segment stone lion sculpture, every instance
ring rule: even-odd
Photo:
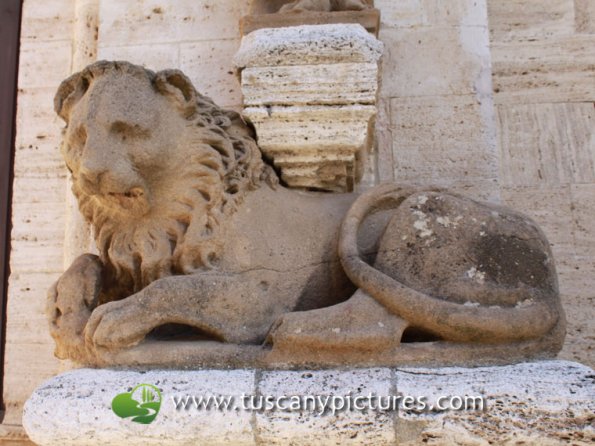
[[[58,357],[96,365],[260,365],[273,367],[423,363],[427,364],[498,363],[557,354],[566,330],[553,260],[546,237],[530,219],[509,209],[468,199],[441,189],[392,184],[381,185],[361,194],[330,194],[286,189],[261,155],[250,128],[237,113],[223,110],[198,93],[181,71],[167,70],[156,73],[128,63],[101,61],[64,80],[55,96],[55,109],[66,123],[62,151],[83,216],[92,224],[99,255],[81,255],[49,291],[47,310]]]

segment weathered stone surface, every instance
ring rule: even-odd
[[[571,186],[573,216],[574,218],[574,234],[576,245],[576,254],[580,256],[588,256],[592,254],[595,249],[595,184],[575,184]]]
[[[498,179],[498,161],[493,130],[482,104],[474,95],[462,96],[434,96],[392,99],[391,104],[392,120],[390,129],[394,154],[395,178],[405,181],[422,181],[433,184],[448,186],[458,182],[477,183],[485,180]],[[495,185],[487,191],[496,189]]]
[[[576,31],[580,33],[588,33],[595,34],[595,4],[589,0],[574,0],[575,12],[575,17]]]
[[[216,99],[217,103],[235,110],[241,110],[242,98],[242,93],[239,80],[233,62],[233,57],[240,45],[240,39],[229,39],[225,40],[212,40],[180,44],[180,61],[179,66],[182,71],[186,73],[200,92],[211,98]]]
[[[57,40],[69,40],[64,30],[72,30],[74,19],[74,8],[75,0],[48,0],[41,5],[33,1],[28,0],[23,2],[21,39],[24,41],[36,42],[43,41],[47,42]],[[59,67],[60,70],[65,67]]]
[[[502,188],[502,203],[508,206],[517,206],[521,208],[537,222],[547,235],[558,265],[560,259],[574,253],[574,221],[571,203],[571,195],[570,186],[556,186],[551,187],[539,186],[506,186]]]
[[[324,445],[359,445],[366,444],[382,446],[393,445],[395,435],[394,414],[389,412],[372,411],[360,412],[342,409],[334,413],[329,411],[324,415],[303,411],[284,412],[280,411],[266,411],[256,414],[256,427],[260,444],[284,446],[289,444],[297,446]],[[387,368],[372,369],[309,371],[281,371],[263,372],[257,383],[257,389],[260,394],[277,396],[286,395],[296,395],[300,396],[319,395],[365,397],[371,394],[378,395],[390,395],[396,389],[392,370]]]
[[[532,40],[521,42],[494,42],[491,47],[493,65],[495,98],[496,104],[513,103],[532,103],[591,102],[595,100],[595,46],[590,35],[577,34],[555,38]]]
[[[241,74],[242,82],[243,102],[245,106],[264,105],[283,105],[328,104],[332,105],[349,104],[375,104],[378,86],[378,64],[352,63],[339,63],[329,64],[245,68]]]
[[[562,361],[546,361],[501,367],[424,369],[418,368],[341,370],[281,372],[259,372],[239,370],[163,371],[146,372],[80,369],[55,377],[37,389],[26,404],[23,423],[32,440],[41,446],[96,445],[187,445],[199,443],[203,445],[314,445],[388,445],[447,444],[460,445],[515,444],[520,441],[530,446],[575,444],[588,445],[595,439],[592,421],[595,398],[592,369],[577,363]],[[432,408],[417,412],[399,405],[399,411],[381,410],[339,410],[333,413],[329,407],[322,416],[318,407],[300,411],[264,410],[257,412],[243,409],[239,400],[242,394],[276,398],[280,396],[312,396],[347,397],[369,396],[386,397],[398,395],[424,399]],[[161,390],[162,404],[156,419],[148,426],[118,418],[111,410],[111,401],[119,393],[128,391],[140,383],[154,384]],[[234,397],[239,410],[176,409],[173,396]],[[439,411],[437,398],[447,397],[439,402],[442,407],[453,397],[483,397],[484,409],[479,409],[479,401],[475,402],[477,410]],[[454,406],[461,400],[452,400]]]
[[[378,62],[383,44],[367,34],[361,25],[336,25],[304,26],[279,29],[263,29],[244,37],[235,61],[241,72],[246,117],[254,124],[259,144],[264,153],[280,170],[282,179],[289,187],[306,188],[343,192],[352,191],[363,172],[363,161],[373,146],[373,127],[378,86]]]
[[[487,408],[482,411],[455,411],[441,412],[434,410],[418,413],[411,411],[401,411],[397,425],[397,444],[414,446],[419,444],[440,445],[486,445],[490,444],[507,445],[519,444],[541,446],[576,444],[585,446],[595,441],[595,432],[592,415],[595,408],[595,386],[593,370],[580,364],[562,361],[520,364],[512,366],[472,369],[398,369],[396,373],[397,390],[405,395],[426,395],[429,403],[436,408],[437,399],[442,396],[484,395]]]
[[[240,37],[238,22],[241,17],[249,13],[250,7],[250,2],[234,0],[193,0],[174,2],[132,2],[104,1],[100,2],[100,34],[99,39],[104,46],[133,45],[147,45],[173,42],[190,41],[222,40]]]
[[[200,411],[193,407],[188,410],[176,410],[171,396],[231,395],[254,394],[255,379],[254,372],[241,370],[227,371],[208,370],[200,371],[156,371],[146,372],[83,369],[69,372],[52,379],[36,391],[26,404],[23,417],[23,423],[31,439],[40,446],[59,445],[63,446],[72,445],[181,445],[212,445],[233,444],[238,446],[255,444],[252,429],[252,413],[245,411],[204,410]],[[111,401],[117,394],[129,391],[135,386],[142,383],[154,384],[162,391],[161,407],[156,421],[149,426],[132,422],[128,419],[121,419],[111,411]]]
[[[403,28],[429,26],[472,26],[485,27],[487,18],[486,1],[462,0],[452,0],[448,2],[437,2],[433,0],[403,0],[399,1],[389,0],[375,0],[375,6],[381,10],[382,29],[389,28]]]
[[[539,2],[528,2],[517,0],[489,0],[488,4],[494,72],[495,101],[497,109],[501,167],[502,195],[507,205],[525,210],[542,225],[551,242],[559,273],[562,298],[569,315],[568,338],[560,357],[578,359],[592,367],[595,363],[595,348],[592,334],[595,329],[592,315],[583,309],[591,307],[593,298],[593,263],[590,222],[595,218],[591,204],[590,191],[594,182],[594,133],[593,98],[595,91],[592,21],[594,2],[587,0],[546,0]],[[580,198],[574,199],[574,190]]]
[[[369,122],[375,116],[376,108],[371,105],[319,106],[296,106],[288,107],[274,106],[245,108],[244,115],[256,126],[258,142],[265,156],[271,157],[275,165],[281,168],[282,179],[291,187],[315,188],[325,190],[347,191],[353,189],[356,178],[361,174],[358,159],[371,143],[369,135]]]
[[[168,67],[180,65],[180,45],[177,43],[162,43],[164,44],[140,45],[124,45],[110,46],[100,45],[98,48],[98,55],[97,60],[124,60],[153,69],[164,69]]]
[[[491,0],[487,2],[491,37],[493,42],[525,42],[571,35],[574,31],[575,25],[575,6],[576,0],[543,0],[536,2],[529,2],[521,0]]]
[[[579,183],[595,183],[595,112],[591,102],[579,103],[498,105],[498,123],[501,130],[499,139],[502,179],[503,185],[530,186],[540,185],[557,186]]]
[[[474,26],[454,27],[450,26],[395,28],[381,29],[380,38],[385,44],[387,55],[383,58],[382,79],[381,94],[386,97],[395,98],[422,96],[469,95],[486,90],[485,85],[491,84],[491,66],[488,28]],[[492,94],[491,89],[485,93]]]
[[[95,365],[236,366],[299,367],[305,365],[488,364],[554,356],[562,344],[565,322],[559,300],[556,274],[547,240],[533,221],[508,209],[481,203],[441,190],[391,184],[375,187],[358,197],[350,194],[328,195],[289,190],[277,184],[276,174],[265,164],[249,130],[236,113],[223,110],[197,92],[184,74],[174,69],[155,73],[125,62],[98,62],[63,81],[55,97],[56,111],[67,124],[62,155],[73,175],[73,188],[83,215],[94,227],[99,256],[88,253],[78,257],[48,292],[47,311],[57,356]],[[308,134],[321,134],[336,145],[355,136],[338,136],[315,115],[334,108],[348,117],[373,110],[371,105],[335,107],[308,106],[298,120],[317,119]],[[305,158],[301,167],[288,161],[289,171],[324,181],[336,179],[345,160],[338,155],[313,171]],[[287,109],[273,106],[268,113],[282,115]],[[165,341],[173,335],[179,338],[176,344]],[[119,148],[107,152],[103,145]]]
[[[72,46],[71,41],[58,41],[38,42],[24,41],[21,46],[20,51],[19,62],[21,69],[19,72],[19,88],[30,88],[55,87],[63,78],[69,74]],[[48,71],[46,67],[55,64],[57,69]]]
[[[265,67],[295,65],[305,65],[327,63],[376,63],[382,54],[383,46],[381,42],[373,37],[360,25],[355,24],[351,25],[339,24],[337,25],[307,25],[277,29],[273,28],[259,30],[244,36],[239,50],[234,59],[234,63],[239,68],[252,67]]]
[[[44,314],[39,298],[55,279],[63,259],[64,207],[67,171],[59,161],[61,157],[57,149],[61,125],[52,109],[52,99],[57,84],[69,71],[72,63],[74,10],[74,0],[50,0],[42,3],[28,0],[23,3],[21,43],[14,166],[10,271],[6,316],[3,399],[5,410],[2,425],[20,425],[22,404],[40,382],[59,372],[59,362],[53,355],[53,344],[41,327],[47,324],[40,322]],[[21,444],[17,434],[0,426],[0,444]]]

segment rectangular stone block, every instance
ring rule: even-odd
[[[574,223],[575,248],[577,256],[592,256],[595,251],[595,184],[571,184],[572,204],[572,212]]]
[[[556,187],[536,186],[503,186],[501,190],[502,204],[522,212],[534,219],[545,233],[550,243],[557,263],[564,262],[573,255],[574,245],[573,225],[570,185]]]
[[[55,88],[70,74],[72,43],[69,39],[65,41],[35,42],[28,41],[22,42],[20,51],[18,84],[20,88],[44,87]],[[52,70],[47,68],[52,66]]]
[[[43,202],[38,204],[26,203],[14,203],[12,210],[12,225],[11,238],[13,243],[43,241],[62,240],[64,236],[64,227],[60,224],[64,222],[65,206],[63,202],[59,203]],[[65,194],[65,189],[61,190]]]
[[[24,0],[23,5],[22,16],[21,37],[22,41],[29,41],[34,42],[56,40],[70,40],[72,37],[72,27],[74,20],[74,10],[75,0],[48,0],[41,2],[34,0]]]
[[[41,176],[45,175],[47,176],[64,177],[66,169],[64,162],[60,155],[58,137],[50,137],[41,139],[38,138],[30,144],[17,147],[15,158],[14,172],[15,176],[27,175],[32,176],[36,175]]]
[[[446,2],[438,0],[403,0],[399,1],[389,0],[376,0],[375,5],[381,12],[382,27],[391,27],[396,28],[426,26],[487,26],[486,1],[462,0],[453,0]]]
[[[47,329],[48,325],[48,321],[45,312],[32,312],[29,308],[25,308],[20,311],[13,309],[9,314],[10,319],[7,323],[7,332],[10,332],[10,336],[6,339],[16,339],[18,343],[37,344],[44,344],[49,351],[53,351],[55,344]],[[45,293],[35,297],[39,300],[45,303]]]
[[[558,36],[568,36],[574,33],[575,22],[574,0],[542,0],[536,1],[514,0],[487,0],[491,38],[493,42],[525,42],[531,40],[540,40]]]
[[[100,33],[99,40],[106,46],[117,46],[125,42],[130,45],[155,43],[160,44],[171,42],[192,41],[236,38],[240,37],[238,24],[241,17],[249,13],[249,2],[240,2],[236,0],[202,0],[167,2],[156,0],[147,0],[143,1],[100,1]]]
[[[65,206],[66,186],[66,178],[56,176],[51,178],[45,178],[41,179],[35,176],[19,175],[14,178],[13,185],[13,206],[18,203],[22,205],[53,206]]]
[[[256,444],[254,429],[255,420],[252,413],[241,409],[241,395],[255,395],[255,370],[147,370],[80,369],[59,376],[39,386],[27,402],[24,424],[30,436],[37,444],[61,446],[92,445],[133,445],[162,446],[166,445],[187,446],[199,444],[203,446],[233,445],[238,446],[252,446]],[[112,410],[112,400],[118,395],[125,392],[134,392],[131,398],[142,399],[142,390],[137,387],[142,384],[148,384],[159,389],[160,405],[155,421],[148,426],[117,417]],[[55,418],[46,412],[45,406],[53,407],[61,415]],[[220,405],[218,410],[212,400],[216,398]],[[226,400],[229,404],[224,409]]]
[[[557,269],[560,281],[560,291],[563,296],[563,304],[566,312],[583,313],[591,322],[593,319],[590,312],[584,312],[585,308],[591,308],[591,305],[585,305],[585,301],[595,303],[595,294],[593,290],[592,278],[595,277],[595,255],[587,256],[567,256],[560,262],[556,262]],[[592,341],[593,333],[592,329],[584,332],[580,338],[587,341]],[[572,327],[574,323],[568,324]]]
[[[481,106],[474,96],[446,96],[444,97],[400,98],[391,100],[391,129],[395,166],[395,178],[406,181],[411,180],[416,181],[422,179],[427,184],[435,183],[442,184],[498,178],[498,161],[496,156],[491,125],[483,115]]]
[[[240,69],[248,67],[265,67],[328,64],[357,63],[377,63],[382,55],[384,47],[383,43],[368,33],[360,24],[323,24],[318,25],[271,29],[261,29],[243,37],[240,48],[234,57],[234,65]]]
[[[11,244],[10,265],[11,271],[18,271],[19,273],[36,272],[45,272],[50,273],[63,272],[62,260],[64,255],[63,248],[63,239],[41,241],[21,240]],[[57,220],[55,224],[64,226],[63,221]]]
[[[354,151],[362,146],[366,139],[368,122],[375,114],[375,106],[352,105],[341,106],[251,107],[245,109],[244,114],[257,128],[260,147],[265,151],[278,152],[287,150],[310,153],[328,149],[331,153],[336,149],[340,151]]]
[[[560,37],[521,42],[492,43],[492,56],[495,99],[496,104],[513,103],[549,103],[572,102],[595,102],[595,47],[591,35],[574,35],[566,37]]]
[[[489,84],[490,62],[489,39],[487,28],[477,27],[417,27],[413,28],[385,29],[381,30],[380,39],[384,42],[387,49],[383,58],[381,96],[388,97],[434,96],[475,94],[483,76],[487,76],[486,80]]]
[[[418,146],[427,148],[438,149],[449,146],[466,145],[472,146],[477,150],[485,149],[489,142],[489,128],[482,115],[479,101],[472,94],[463,96],[419,97],[411,98],[395,98],[391,100],[391,111],[392,119],[391,124],[394,140],[397,146]]]
[[[394,181],[394,169],[393,146],[393,141],[391,127],[391,122],[390,100],[380,98],[377,104],[377,113],[375,129],[375,134],[377,161],[374,167],[378,168],[378,182]]]
[[[179,55],[179,43],[155,44],[146,44],[119,46],[105,46],[101,40],[98,47],[98,60],[122,60],[143,66],[153,71],[176,68],[180,66]]]
[[[363,412],[343,410],[334,414],[330,413],[320,416],[312,412],[265,412],[256,414],[256,423],[261,443],[269,445],[302,445],[306,446],[318,444],[360,445],[364,439],[369,444],[380,445],[393,445],[395,436],[392,414],[388,412],[372,411]],[[314,395],[344,396],[350,394],[354,396],[367,396],[371,393],[380,396],[393,395],[394,388],[390,369],[362,369],[338,373],[334,371],[311,371],[307,372],[291,371],[264,372],[258,384],[258,392],[263,395],[279,395],[282,388],[282,395]]]
[[[429,24],[428,11],[424,7],[424,0],[403,0],[399,1],[389,0],[375,0],[375,7],[381,11],[381,24],[380,33],[381,39],[383,30],[387,28],[399,28],[419,26],[425,26]]]
[[[224,40],[219,39],[209,41],[185,43],[180,44],[180,68],[191,80],[199,92],[212,98],[217,104],[227,107],[236,106],[242,103],[240,84],[233,65],[233,57],[240,44],[239,39],[230,39]]]
[[[60,372],[60,361],[53,356],[53,349],[50,345],[35,343],[14,343],[10,342],[6,344],[5,356],[4,401],[7,406],[14,406],[11,411],[12,424],[21,424],[21,408],[23,404],[39,384]],[[3,423],[10,423],[5,417]]]
[[[19,324],[29,316],[36,318],[44,317],[43,324],[37,326],[44,329],[36,329],[27,334],[32,339],[26,342],[50,342],[49,330],[46,330],[47,322],[45,318],[46,296],[49,289],[54,282],[59,278],[61,274],[57,273],[16,273],[11,275],[9,285],[9,289],[10,295],[15,297],[8,300],[8,324]],[[8,340],[16,342],[21,338],[11,332],[8,336]]]
[[[242,70],[242,88],[245,106],[260,105],[286,105],[327,104],[333,105],[358,103],[363,104],[375,104],[378,82],[378,64],[350,63],[330,64],[266,67],[252,67]]]
[[[571,104],[547,104],[501,105],[497,107],[502,183],[506,185],[533,185],[544,184],[553,185],[575,183],[588,183],[595,182],[595,138],[594,133],[595,111],[591,103],[575,103]]]
[[[591,0],[574,0],[575,12],[575,17],[576,31],[579,33],[584,33],[595,34],[595,3]]]
[[[508,444],[519,442],[534,445],[561,444],[574,442],[588,444],[593,436],[589,431],[589,414],[593,409],[593,390],[589,383],[592,370],[581,364],[562,361],[539,361],[499,367],[423,369],[417,368],[397,369],[397,390],[404,395],[423,396],[422,411],[413,409],[400,411],[397,426],[397,444],[410,446],[424,444],[424,439],[431,439],[429,444],[443,445],[458,444]],[[530,418],[532,422],[518,423],[526,417]],[[452,409],[457,408],[466,407],[465,411]]]
[[[61,132],[65,125],[61,118],[58,117],[54,111],[53,100],[61,80],[56,83],[45,88],[27,88],[20,86],[17,101],[17,129],[16,142],[17,150],[23,146],[27,147],[45,141],[52,141],[56,146],[56,156],[59,157],[57,149],[60,140]]]
[[[312,105],[285,107],[281,106],[249,107],[244,110],[244,114],[255,126],[260,147],[265,155],[271,158],[276,166],[281,168],[283,180],[291,187],[315,188],[340,192],[353,190],[357,168],[356,160],[363,157],[371,143],[368,138],[369,123],[376,114],[375,105]]]

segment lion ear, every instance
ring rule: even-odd
[[[157,73],[154,82],[156,89],[164,95],[170,97],[177,103],[185,117],[189,117],[195,113],[197,106],[196,91],[188,77],[178,70],[164,70]]]
[[[70,112],[72,108],[82,97],[89,88],[89,80],[81,71],[71,76],[62,82],[58,89],[54,98],[54,111],[67,123],[69,122]]]

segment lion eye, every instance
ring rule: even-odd
[[[119,136],[124,140],[128,138],[137,139],[146,139],[150,137],[150,131],[136,124],[131,124],[121,121],[117,121],[112,124],[110,128],[110,132]]]

